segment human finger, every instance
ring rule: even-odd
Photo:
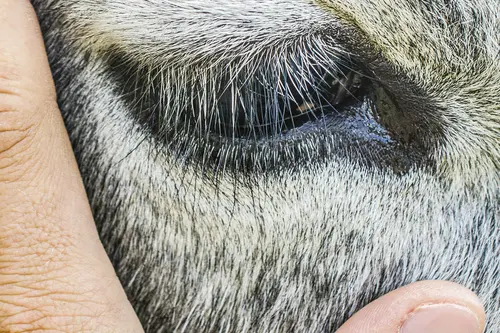
[[[87,199],[64,125],[56,103],[56,94],[35,13],[28,0],[0,0],[0,331],[12,332],[37,330],[75,332],[87,331],[98,332],[141,332],[142,328],[122,288],[99,240]]]
[[[480,301],[474,293],[464,287],[454,283],[443,281],[421,281],[398,289],[376,300],[351,317],[336,333],[482,333],[485,325],[485,313]]]

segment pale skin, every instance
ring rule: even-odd
[[[75,158],[56,101],[55,90],[36,16],[28,0],[0,0],[0,332],[144,332],[119,282],[99,239]],[[392,292],[371,303],[355,315],[339,329],[336,333],[414,333],[419,332],[434,333],[480,333],[484,330],[485,316],[480,300],[470,291],[453,283],[442,281],[422,281]]]

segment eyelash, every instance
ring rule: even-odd
[[[353,64],[348,53],[319,38],[313,38],[292,42],[269,50],[250,52],[245,56],[240,56],[232,60],[172,67],[167,70],[159,68],[134,69],[136,77],[148,78],[148,83],[135,85],[149,87],[145,90],[133,91],[133,100],[140,101],[143,110],[142,118],[147,118],[150,125],[154,125],[155,132],[174,131],[189,131],[206,138],[216,136],[228,138],[244,138],[257,140],[263,138],[275,137],[294,128],[293,122],[298,118],[309,116],[312,120],[323,116],[325,104],[336,104],[332,97],[324,95],[331,82],[336,81],[337,90],[342,91],[341,87],[349,76],[350,70]],[[123,75],[131,79],[133,73]],[[357,80],[361,77],[356,73]]]
[[[211,106],[215,109],[209,117],[208,125],[203,118],[203,114],[199,114],[197,119],[193,119],[194,126],[202,133],[210,133],[226,137],[268,138],[283,134],[297,128],[307,120],[317,120],[327,113],[335,112],[335,106],[341,103],[353,91],[346,91],[355,86],[359,87],[361,80],[361,75],[351,72],[311,67],[305,68],[298,66],[292,68],[282,64],[278,70],[253,73],[247,78],[245,74],[234,77],[230,75],[222,81],[221,89],[215,93],[217,100],[194,98],[193,110],[203,110]],[[206,87],[200,87],[202,92]]]

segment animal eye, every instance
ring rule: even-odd
[[[322,68],[318,65],[305,67],[289,65],[252,74],[241,73],[235,77],[228,76],[221,80],[220,86],[216,90],[215,99],[196,98],[195,110],[205,110],[211,106],[215,108],[213,113],[203,113],[195,114],[191,121],[193,125],[198,128],[199,132],[213,138],[245,140],[249,141],[272,140],[277,141],[290,138],[316,130],[327,130],[328,123],[346,115],[348,107],[364,101],[370,83],[357,69],[337,66],[333,68]],[[200,87],[201,92],[207,88]]]
[[[136,115],[146,123],[158,140],[179,158],[194,163],[241,170],[262,171],[279,168],[285,168],[328,158],[334,155],[373,161],[373,156],[366,158],[367,154],[374,154],[394,168],[403,168],[411,163],[400,139],[401,133],[395,133],[392,128],[398,128],[398,108],[392,97],[380,83],[372,77],[362,64],[348,53],[335,48],[329,49],[322,44],[316,44],[308,42],[268,53],[261,53],[246,57],[202,61],[195,64],[175,64],[170,68],[153,69],[149,68],[134,76],[147,81],[131,83],[130,71],[137,71],[129,62],[114,58],[112,65],[116,73],[122,73],[120,80],[126,82],[125,87],[143,87],[122,93],[136,106],[141,105],[143,110]]]

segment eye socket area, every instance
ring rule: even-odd
[[[256,146],[283,144],[289,146],[302,143],[305,138],[315,136],[329,137],[336,136],[346,141],[352,141],[356,144],[365,143],[375,143],[381,145],[397,144],[392,132],[384,125],[391,122],[385,122],[378,110],[380,102],[383,102],[384,118],[389,118],[396,109],[391,97],[387,95],[383,87],[365,73],[361,66],[350,60],[343,58],[338,58],[328,64],[304,61],[298,65],[282,64],[274,67],[268,66],[259,71],[254,71],[249,74],[243,70],[236,75],[229,74],[219,79],[217,88],[206,86],[206,80],[194,89],[197,93],[192,99],[191,111],[181,124],[185,128],[189,123],[189,130],[195,135],[217,146],[239,146],[246,150]],[[206,90],[216,92],[207,96]]]
[[[349,53],[331,45],[338,44],[307,40],[279,50],[275,49],[245,57],[166,68],[141,67],[125,57],[113,56],[109,64],[123,90],[119,92],[128,102],[132,113],[169,152],[186,162],[201,166],[255,172],[294,167],[298,163],[313,163],[337,156],[356,160],[356,163],[388,166],[396,170],[406,170],[423,159],[425,154],[406,142],[405,114],[394,96],[364,63]]]

